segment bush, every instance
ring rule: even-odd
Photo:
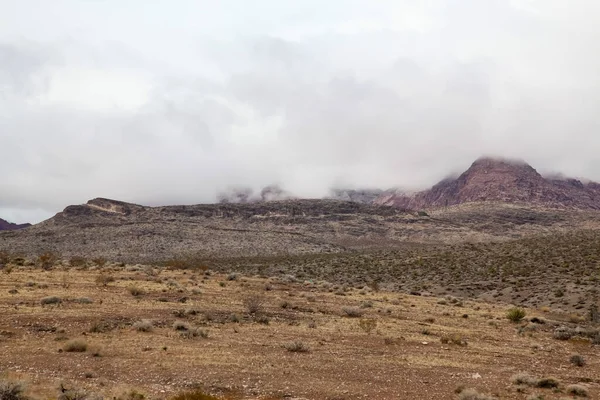
[[[145,294],[145,291],[141,288],[134,285],[129,287],[128,290],[131,295],[137,297]]]
[[[359,308],[355,307],[343,307],[342,310],[344,314],[348,317],[354,318],[358,318],[362,316],[363,315],[363,311]]]
[[[566,391],[569,394],[575,396],[584,397],[588,397],[588,389],[585,387],[581,385],[576,384],[572,384],[572,385],[567,386]]]
[[[537,386],[537,379],[527,374],[521,373],[514,375],[511,379],[513,384],[519,385],[536,386]]]
[[[553,335],[554,339],[561,340],[568,340],[573,337],[575,333],[570,329],[565,327],[559,327],[554,331]]]
[[[490,396],[480,393],[474,389],[469,388],[460,392],[459,397],[458,395],[459,400],[494,400],[494,398]]]
[[[150,332],[152,331],[154,327],[152,321],[147,319],[143,319],[143,320],[137,322],[133,324],[133,328],[138,331],[141,332]]]
[[[38,257],[38,263],[41,268],[45,270],[51,270],[54,265],[57,261],[59,257],[55,254],[51,252],[45,252]]]
[[[542,388],[556,388],[559,386],[559,382],[555,379],[550,377],[551,378],[543,378],[538,380],[536,384],[537,387]]]
[[[173,329],[177,331],[189,331],[191,328],[191,326],[187,323],[183,321],[175,321],[173,325]]]
[[[296,341],[288,343],[287,343],[282,346],[288,351],[291,352],[296,352],[305,353],[310,351],[309,347],[302,342],[300,341]]]
[[[262,311],[263,305],[264,305],[264,301],[263,297],[257,294],[247,296],[243,299],[243,303],[246,308],[247,312],[250,314],[256,314]]]
[[[60,298],[56,296],[48,296],[50,297],[45,297],[40,300],[42,301],[40,301],[42,305],[54,304],[58,304],[62,302],[61,298]]]
[[[95,280],[96,284],[102,285],[103,286],[107,286],[109,282],[110,283],[115,281],[115,278],[111,275],[101,274],[97,276]]]
[[[579,367],[581,367],[585,365],[585,361],[584,357],[578,354],[577,354],[570,356],[570,362],[575,365]]]
[[[15,381],[5,380],[0,380],[0,400],[26,400],[27,398],[23,393],[25,389],[24,383]]]
[[[515,307],[508,310],[507,314],[507,318],[511,321],[516,323],[521,321],[526,315],[526,313],[524,309],[517,307]]]
[[[65,345],[63,349],[66,352],[83,352],[87,351],[88,346],[86,342],[83,340],[79,339],[75,339],[75,340],[68,341]]]

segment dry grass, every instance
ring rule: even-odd
[[[62,286],[64,271],[57,266],[48,272],[17,266],[0,281],[0,305],[10,326],[0,328],[0,364],[29,383],[25,394],[37,399],[56,398],[56,379],[68,381],[75,387],[110,398],[127,399],[123,394],[133,388],[144,394],[149,399],[167,399],[187,390],[198,382],[198,371],[202,371],[202,393],[228,399],[281,399],[281,393],[308,399],[336,398],[343,391],[351,398],[368,398],[373,400],[451,398],[457,385],[468,383],[474,373],[481,374],[474,399],[496,398],[521,400],[526,396],[516,391],[517,386],[537,387],[541,379],[532,378],[517,385],[508,385],[514,372],[530,370],[532,359],[538,360],[535,372],[538,376],[552,376],[565,387],[577,383],[572,376],[574,368],[564,368],[572,354],[582,355],[589,362],[576,372],[579,379],[600,377],[599,348],[591,344],[592,329],[577,326],[568,321],[568,314],[549,308],[544,323],[529,335],[518,335],[514,324],[505,318],[507,306],[467,300],[439,302],[441,298],[400,294],[381,289],[377,292],[363,288],[346,287],[343,297],[335,294],[334,286],[326,282],[240,276],[228,282],[226,274],[206,274],[190,270],[159,270],[159,279],[145,273],[144,267],[126,269],[104,266],[115,279],[109,286],[97,285],[98,270],[69,270],[70,286]],[[554,329],[562,324],[578,334],[571,340],[553,340]],[[39,298],[56,296],[64,300],[59,307],[41,306]],[[250,313],[246,299],[253,296],[260,298],[259,315]],[[127,289],[132,286],[144,287],[146,295],[133,298]],[[360,309],[362,319],[348,318],[344,308]],[[596,385],[587,387],[590,399],[600,394]],[[94,298],[94,303],[82,304],[74,301],[85,297]],[[45,288],[24,286],[30,281],[46,284]],[[16,295],[7,292],[15,286],[21,289]],[[257,323],[259,317],[269,320],[269,325]],[[468,400],[471,392],[464,391],[459,395]],[[67,351],[75,343],[80,352]],[[551,393],[552,389],[539,388],[540,392]],[[270,291],[263,290],[267,282],[272,286]],[[536,315],[536,311],[528,308],[528,314]],[[540,386],[552,386],[549,380]],[[179,301],[187,297],[185,306]]]

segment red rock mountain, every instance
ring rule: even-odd
[[[0,219],[0,231],[11,230],[16,230],[25,228],[30,226],[32,225],[27,223],[25,224],[18,224],[10,223],[2,219]]]
[[[474,162],[471,167],[457,178],[445,179],[428,190],[411,194],[399,193],[384,193],[375,200],[375,204],[394,206],[411,209],[435,208],[471,202],[483,202],[490,201],[512,203],[542,205],[552,207],[559,207],[593,209],[600,209],[600,184],[594,182],[586,183],[573,179],[545,178],[529,165],[523,162],[505,160],[489,158],[481,158]]]

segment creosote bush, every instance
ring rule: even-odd
[[[56,304],[60,304],[62,302],[61,298],[60,298],[56,296],[49,296],[41,299],[41,301],[40,301],[42,305]]]
[[[588,394],[588,390],[585,386],[577,384],[571,384],[573,385],[568,385],[566,388],[566,392],[571,395],[581,397],[588,397],[589,393]]]
[[[360,308],[356,307],[344,307],[343,306],[342,311],[345,315],[345,316],[353,318],[358,318],[362,316],[363,312]]]
[[[570,357],[570,362],[575,365],[579,367],[581,367],[585,365],[585,361],[584,357],[578,354],[575,354]]]

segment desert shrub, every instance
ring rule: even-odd
[[[557,388],[559,385],[559,383],[555,378],[549,377],[545,378],[542,378],[537,381],[536,386],[540,388]]]
[[[128,288],[129,293],[133,296],[136,297],[140,296],[145,294],[145,290],[137,286],[133,285]]]
[[[527,374],[523,373],[521,373],[514,375],[511,379],[512,383],[518,385],[537,386],[537,384],[538,380],[535,378]]]
[[[188,339],[199,337],[204,338],[208,338],[209,334],[207,330],[198,328],[193,328],[191,327],[187,330],[185,330],[180,333],[180,337]]]
[[[564,327],[559,327],[554,331],[553,335],[554,339],[561,340],[568,340],[574,336],[575,332],[572,330],[568,328]]]
[[[55,253],[51,252],[45,252],[38,256],[38,263],[41,268],[45,270],[47,270],[51,269],[58,260],[59,258]]]
[[[83,352],[87,351],[88,346],[86,342],[83,340],[79,339],[75,339],[67,342],[63,348],[64,352]]]
[[[169,400],[218,400],[215,396],[208,395],[201,391],[197,390],[194,391],[182,393],[170,398]]]
[[[494,397],[480,393],[477,390],[469,388],[460,392],[458,396],[459,400],[494,400]]]
[[[521,321],[526,315],[526,313],[524,309],[518,307],[514,307],[514,308],[509,309],[507,313],[507,318],[511,321],[516,323]]]
[[[584,357],[578,354],[575,354],[570,357],[570,362],[575,365],[581,367],[585,365],[585,361]]]
[[[257,314],[261,312],[263,308],[264,304],[264,298],[257,294],[247,295],[243,300],[243,303],[246,309],[249,314]]]
[[[122,395],[115,399],[116,400],[142,400],[146,399],[146,396],[142,393],[139,392],[135,390],[131,390],[126,393]]]
[[[191,326],[187,323],[183,321],[175,321],[173,325],[173,329],[177,331],[187,331],[191,329]]]
[[[287,351],[292,352],[296,352],[305,353],[310,351],[310,349],[307,345],[300,341],[295,341],[284,344],[283,346]]]
[[[28,398],[24,395],[25,385],[21,382],[2,379],[0,381],[0,400],[25,400]]]
[[[597,305],[595,304],[594,304],[590,306],[589,315],[589,321],[593,323],[597,323],[600,322],[600,312]]]
[[[357,318],[362,316],[363,315],[363,311],[359,308],[355,307],[342,307],[342,311],[346,317]]]
[[[97,266],[102,267],[107,263],[107,260],[103,258],[99,257],[100,258],[96,258],[92,259],[92,262],[96,264]]]
[[[237,280],[239,275],[236,273],[231,273],[227,276],[227,280],[229,281],[233,281]]]
[[[369,334],[376,328],[377,324],[377,319],[366,318],[365,319],[361,319],[359,322],[359,326],[362,330],[368,334]]]
[[[584,397],[588,397],[588,390],[585,386],[577,384],[571,384],[573,385],[568,385],[566,388],[566,392],[571,395],[575,396]]]
[[[147,319],[143,319],[143,320],[137,322],[133,324],[133,328],[138,331],[141,332],[150,332],[152,331],[154,327],[152,321]]]
[[[80,256],[74,256],[76,257],[72,257],[69,261],[69,265],[72,267],[81,267],[85,265],[86,265],[87,261],[86,259]]]
[[[59,389],[60,393],[56,400],[101,400],[104,399],[100,396],[91,394],[79,389],[67,389],[61,384]]]
[[[96,284],[104,286],[107,286],[109,282],[110,283],[115,281],[115,280],[114,276],[105,274],[99,274],[96,278],[95,280]]]
[[[234,323],[238,323],[242,320],[241,319],[237,314],[233,313],[232,313],[229,318],[229,321]]]
[[[83,298],[79,298],[72,300],[76,303],[83,304],[91,304],[94,302],[93,299],[86,297],[81,297]]]
[[[49,296],[41,299],[40,301],[42,305],[54,304],[58,304],[62,302],[61,298],[56,296]]]
[[[468,342],[464,339],[460,335],[455,333],[456,334],[448,335],[444,335],[440,337],[440,342],[443,344],[453,344],[461,346],[466,346]]]
[[[308,324],[308,328],[312,329],[316,329],[317,327],[317,325],[315,321],[310,321]]]

